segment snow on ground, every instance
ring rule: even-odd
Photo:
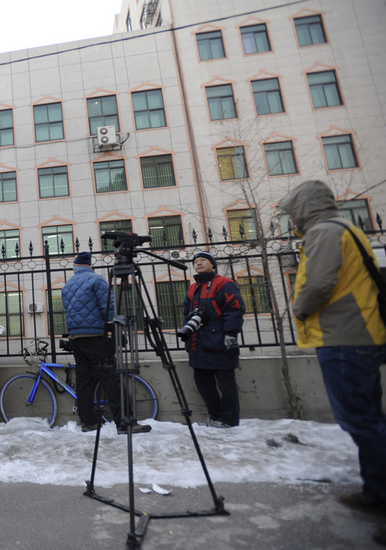
[[[193,427],[213,482],[226,482],[237,483],[266,481],[291,484],[300,482],[329,480],[336,483],[360,483],[359,471],[356,447],[349,436],[334,424],[320,424],[315,422],[285,419],[270,421],[249,419],[241,421],[239,428],[219,429],[199,426],[195,423]],[[27,482],[68,486],[83,486],[90,477],[95,444],[95,432],[82,433],[74,420],[61,427],[49,428],[47,422],[34,418],[18,418],[0,426],[0,483]],[[154,484],[185,487],[194,487],[207,484],[188,427],[180,423],[155,421],[151,420],[152,432],[133,435],[134,482],[141,484]],[[111,487],[116,484],[128,483],[128,439],[126,435],[117,435],[115,425],[109,424],[101,428],[95,482],[95,487]]]

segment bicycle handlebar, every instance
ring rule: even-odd
[[[49,343],[39,338],[35,338],[31,341],[35,346],[35,350],[31,352],[29,348],[33,346],[26,347],[22,349],[21,353],[25,362],[30,365],[34,365],[34,358],[37,358],[40,363],[44,360],[47,354],[47,350]]]

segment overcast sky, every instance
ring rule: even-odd
[[[115,14],[120,12],[122,0],[0,0],[0,53],[54,44],[108,35],[112,34]]]

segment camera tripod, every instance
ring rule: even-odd
[[[101,238],[114,239],[116,263],[109,271],[109,298],[113,291],[115,313],[113,323],[113,333],[115,345],[115,365],[113,353],[109,352],[108,343],[109,323],[106,315],[104,338],[104,348],[101,359],[101,389],[97,406],[98,423],[90,481],[86,481],[87,489],[83,495],[130,513],[130,528],[126,544],[126,550],[135,550],[140,548],[150,519],[158,519],[223,515],[229,515],[224,506],[224,498],[217,495],[205,463],[191,420],[192,412],[189,407],[174,364],[161,329],[162,321],[156,314],[139,265],[133,261],[139,252],[158,258],[160,257],[145,249],[136,247],[142,243],[151,241],[151,236],[130,235],[122,233],[104,233]],[[135,376],[139,371],[138,334],[138,308],[142,312],[145,337],[161,361],[163,367],[168,373],[180,407],[180,411],[186,422],[205,476],[214,504],[214,509],[206,511],[193,511],[157,514],[135,510],[132,434],[132,427],[136,425]],[[114,366],[120,378],[121,398],[121,425],[127,428],[129,495],[129,507],[97,494],[94,487],[94,483],[104,406],[108,383],[109,373]],[[163,259],[164,262],[185,271],[188,267],[176,261]],[[135,516],[140,516],[136,527]]]

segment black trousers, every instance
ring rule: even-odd
[[[101,357],[103,349],[103,336],[95,337],[83,337],[71,340],[76,366],[76,386],[78,413],[81,423],[87,426],[91,426],[97,423],[97,415],[95,409],[93,392],[95,381],[99,378],[101,373],[100,369]],[[110,371],[107,392],[107,396],[109,404],[115,423],[119,425],[121,421],[120,388],[120,381],[114,366]]]
[[[210,418],[213,420],[222,422],[231,426],[235,426],[239,425],[239,417],[240,413],[238,389],[234,369],[206,369],[194,368],[194,377],[197,388],[207,408]]]

